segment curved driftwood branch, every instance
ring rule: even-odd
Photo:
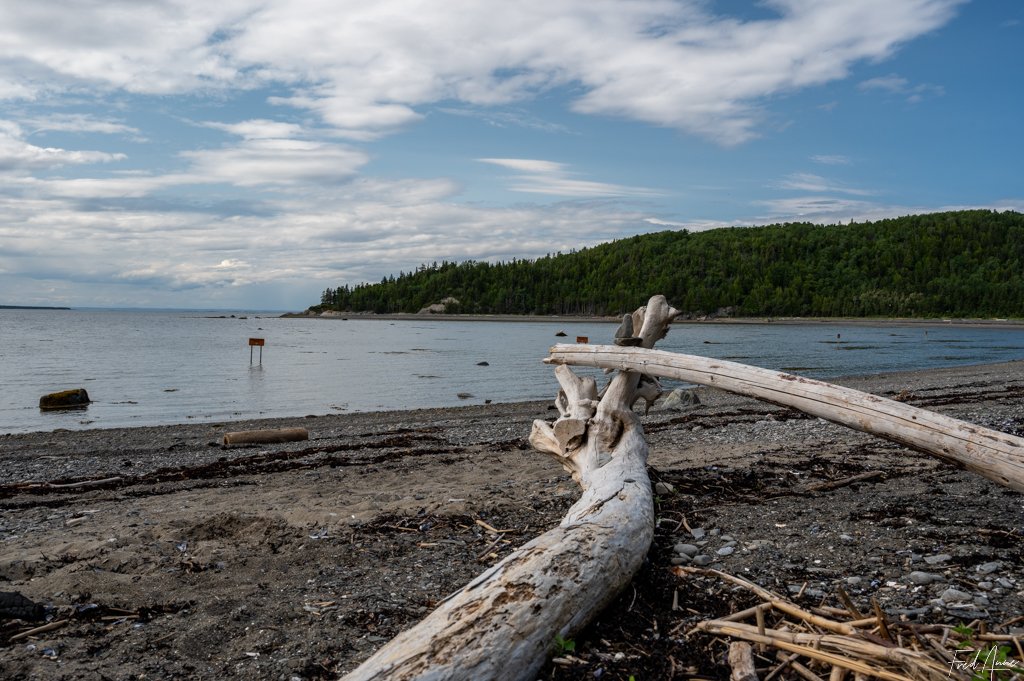
[[[653,497],[646,469],[647,447],[640,424],[631,408],[640,387],[640,374],[625,371],[615,375],[599,398],[595,381],[577,376],[566,366],[555,370],[561,388],[556,403],[561,417],[552,424],[535,421],[530,439],[535,448],[556,458],[584,490],[558,527],[524,545],[447,599],[419,624],[396,637],[346,677],[345,681],[380,680],[534,680],[558,636],[569,637],[580,630],[631,580],[648,552],[654,530]],[[670,322],[678,313],[659,295],[632,316],[639,345],[649,348],[666,333]],[[645,386],[640,396],[651,397],[651,387]]]
[[[562,365],[578,365],[645,373],[718,388],[798,410],[905,445],[962,467],[1018,491],[1024,491],[1024,439],[892,400],[816,380],[743,364],[697,356],[636,348],[611,346],[577,346],[560,344],[553,347],[547,362]]]

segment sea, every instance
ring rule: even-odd
[[[584,336],[592,343],[610,343],[617,324],[559,319],[548,321],[480,321],[295,318],[275,312],[94,309],[50,310],[0,309],[0,434],[65,429],[106,428],[454,406],[554,398],[558,388],[551,366],[541,363],[551,345]],[[941,324],[846,324],[769,322],[733,324],[675,323],[658,349],[731,360],[822,379],[858,375],[1024,359],[1024,327]],[[93,402],[85,409],[44,412],[37,407],[42,394],[84,387]],[[263,339],[263,346],[250,345],[250,339]]]

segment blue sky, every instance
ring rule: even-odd
[[[828,224],[958,208],[1024,209],[1021,161],[1024,156],[1024,3],[1008,0],[769,0],[520,0],[516,2],[379,0],[70,1],[0,0],[0,303],[93,306],[301,309],[316,302],[324,287],[370,281],[437,260],[530,258],[645,232],[805,220]]]

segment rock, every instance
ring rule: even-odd
[[[674,486],[669,483],[659,482],[654,485],[655,494],[664,496],[670,494],[674,492]]]
[[[1014,587],[1014,583],[1010,579],[1004,578],[998,578],[997,582],[999,586],[1005,589],[1011,589]]]
[[[26,621],[42,621],[46,619],[45,607],[39,605],[17,592],[0,592],[0,620],[19,619]]]
[[[975,567],[975,571],[981,574],[985,575],[993,573],[1001,567],[1002,563],[998,561],[992,561],[979,565]]]
[[[691,558],[698,554],[700,549],[696,545],[684,543],[674,545],[674,551],[679,554],[684,554]]]
[[[690,532],[692,537],[696,540],[701,541],[706,535],[706,531],[702,528],[693,528]]]
[[[900,608],[895,611],[897,615],[913,618],[920,617],[929,614],[933,609],[927,606],[922,607],[914,608]]]
[[[489,362],[485,361],[482,361],[477,363],[477,366],[489,366]]]
[[[686,564],[691,562],[691,557],[685,554],[673,555],[669,562],[673,565],[681,565]]]
[[[632,319],[632,315],[624,313],[622,321],[615,333],[613,340],[614,344],[618,346],[638,346],[642,344],[642,339],[633,335],[634,332]]]
[[[908,576],[909,581],[917,585],[927,585],[939,581],[943,581],[944,578],[940,575],[921,571],[913,571]]]
[[[694,390],[675,389],[665,398],[661,404],[661,409],[667,410],[682,411],[700,405],[699,398]]]
[[[75,408],[85,408],[91,401],[87,392],[84,388],[77,388],[48,394],[41,397],[39,401],[39,408],[45,410],[49,410]]]
[[[846,583],[851,586],[855,586],[860,584],[862,582],[862,578],[858,576],[853,576],[845,578]]]
[[[628,338],[634,336],[633,329],[632,314],[624,314],[621,322],[614,335],[614,338]]]
[[[935,565],[946,562],[952,558],[952,556],[948,554],[939,554],[935,555],[929,556],[924,557],[924,562],[929,565]]]
[[[735,548],[731,546],[725,546],[717,550],[717,554],[720,556],[728,556],[734,554]]]
[[[971,594],[954,588],[948,588],[940,595],[940,599],[945,603],[969,603],[973,600]]]
[[[443,314],[447,312],[451,312],[453,307],[457,309],[460,303],[458,299],[450,296],[444,298],[438,303],[433,304],[419,310],[417,314]]]
[[[713,558],[705,554],[701,554],[696,556],[692,559],[693,564],[701,567],[709,565],[713,562]]]

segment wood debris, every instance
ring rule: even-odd
[[[855,678],[875,678],[890,681],[928,681],[988,679],[992,681],[1019,681],[1024,678],[1024,653],[1020,635],[996,634],[972,627],[896,621],[887,616],[875,600],[870,605],[873,616],[842,621],[834,618],[856,616],[860,613],[847,594],[836,595],[843,608],[821,606],[808,609],[742,578],[712,569],[679,566],[671,569],[674,574],[685,579],[697,575],[716,577],[753,592],[763,603],[726,617],[699,622],[687,635],[703,632],[721,638],[727,647],[734,677],[751,679],[746,649],[733,647],[737,641],[754,644],[766,680],[785,674],[787,669],[804,679],[841,679],[852,673]]]

